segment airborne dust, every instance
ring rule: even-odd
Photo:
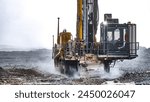
[[[82,68],[83,69],[80,69],[78,73],[76,73],[74,77],[69,77],[65,75],[60,74],[57,70],[55,70],[53,62],[51,55],[51,50],[43,49],[34,50],[30,51],[0,51],[0,84],[51,84],[55,85],[55,84],[59,85],[59,84],[63,85],[70,84],[88,85],[95,84],[93,85],[110,84],[150,84],[150,80],[149,82],[150,76],[150,49],[147,49],[141,46],[139,52],[138,50],[139,57],[135,58],[137,59],[122,61],[124,62],[116,62],[115,66],[111,68],[111,72],[109,73],[104,72],[103,67],[103,65],[99,65],[91,66],[86,70]]]

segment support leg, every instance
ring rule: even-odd
[[[113,62],[110,60],[104,60],[104,68],[105,72],[109,73],[110,71],[110,64]]]

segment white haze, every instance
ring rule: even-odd
[[[52,60],[48,62],[42,62],[34,63],[33,67],[34,66],[37,66],[37,70],[38,69],[43,72],[46,73],[61,74],[55,69],[53,60]]]
[[[78,0],[0,0],[0,15],[1,13],[0,22],[0,45],[8,45],[17,48],[51,48],[52,46],[52,35],[56,35],[57,33],[57,17],[60,17],[60,31],[61,31],[65,28],[69,31],[75,36],[76,34],[76,1]],[[125,23],[129,21],[133,21],[132,22],[137,24],[137,38],[140,43],[141,46],[150,47],[149,41],[150,35],[149,25],[150,21],[150,15],[149,10],[150,12],[149,0],[99,0],[99,2],[100,22],[104,21],[103,20],[103,14],[106,13],[112,13],[114,18],[119,18],[121,23]],[[97,37],[99,40],[99,28],[98,31]]]
[[[87,71],[83,70],[85,69],[81,67],[81,69],[80,69],[78,74],[77,72],[74,76],[74,78],[78,78],[76,79],[81,78],[93,78],[91,77],[96,78],[109,79],[113,79],[121,77],[124,73],[123,71],[118,68],[120,67],[115,67],[110,69],[110,73],[108,73],[104,71],[104,67],[103,64],[99,64],[101,65],[92,65],[87,67],[88,70]]]
[[[61,32],[64,28],[68,28],[69,31],[73,31],[71,30],[74,29],[76,25],[73,23],[77,23],[74,21],[76,20],[69,16],[76,16],[76,13],[74,13],[70,11],[68,11],[68,8],[74,7],[76,5],[70,6],[65,6],[61,4],[67,2],[71,5],[70,0],[63,0],[63,2],[60,0],[11,0],[0,0],[0,15],[1,13],[0,22],[0,45],[7,45],[11,47],[18,48],[51,48],[52,46],[52,35],[56,35],[57,33],[57,17],[61,17],[61,26],[60,30]],[[63,23],[66,22],[66,24]],[[58,3],[61,2],[63,3]],[[70,17],[69,19],[67,18]]]
[[[111,68],[110,73],[107,73],[103,71],[101,71],[101,77],[105,79],[113,79],[121,77],[124,73],[123,71],[122,71],[118,68]]]

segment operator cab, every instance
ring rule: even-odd
[[[107,55],[107,57],[111,57],[115,59],[115,58],[122,59],[131,59],[137,57],[138,42],[137,44],[136,39],[136,24],[131,24],[130,22],[122,24],[119,24],[119,20],[117,19],[112,19],[112,14],[105,14],[104,17],[104,21],[100,26],[101,31],[100,40],[100,48],[99,55],[105,57],[103,56]]]

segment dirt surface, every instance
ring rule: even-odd
[[[31,51],[0,51],[0,85],[19,85],[41,85],[39,84],[46,85],[44,84],[53,85],[98,85],[113,84],[118,85],[123,84],[146,85],[150,85],[150,49],[148,49],[141,47],[139,51],[138,52],[139,57],[135,59],[122,62],[117,62],[115,66],[115,68],[111,68],[111,72],[109,74],[104,72],[102,66],[93,66],[86,71],[85,69],[81,70],[72,77],[69,77],[65,75],[63,75],[57,72],[54,67],[53,62],[51,55],[51,51],[46,49],[42,49]]]
[[[93,85],[110,84],[125,84],[127,83],[139,85],[149,85],[150,83],[150,73],[149,71],[145,72],[137,73],[139,72],[133,73],[126,73],[121,76],[118,78],[109,79],[107,78],[101,78],[101,76],[89,76],[85,77],[81,76],[79,78],[79,76],[75,78],[76,77],[70,77],[63,75],[59,74],[55,74],[45,73],[41,72],[36,69],[23,69],[19,68],[19,69],[14,68],[10,69],[6,69],[0,68],[0,84],[3,85],[9,84],[12,85],[47,85]]]

